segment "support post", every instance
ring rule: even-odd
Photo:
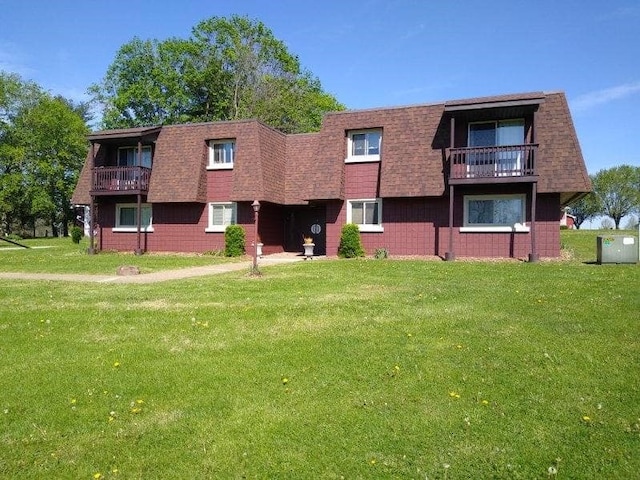
[[[94,233],[95,223],[95,200],[93,195],[90,195],[90,209],[89,214],[90,218],[89,225],[89,235],[90,243],[87,252],[90,256],[96,253],[95,244],[95,237]],[[95,158],[96,154],[95,149],[95,143],[91,141],[91,156],[92,160],[91,165],[91,182],[90,189],[94,189],[95,179]]]
[[[531,252],[529,255],[529,262],[533,263],[539,261],[539,256],[537,252],[536,239],[536,212],[537,190],[537,182],[533,182],[532,187],[531,212],[530,232],[531,244]]]
[[[455,256],[453,244],[454,199],[454,186],[450,184],[453,168],[451,152],[449,152],[448,172],[449,192],[449,243],[448,250],[445,254],[445,261],[451,261],[455,260]],[[452,114],[450,121],[450,147],[451,149],[455,147],[455,118]]]
[[[451,261],[455,260],[454,244],[453,237],[454,208],[454,186],[450,184],[449,189],[449,239],[448,250],[445,254],[445,261]]]
[[[137,247],[135,250],[135,255],[142,255],[143,251],[141,247],[141,230],[142,212],[141,214],[142,203],[141,199],[142,197],[139,192],[137,195]]]

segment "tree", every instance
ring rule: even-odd
[[[19,132],[15,126],[15,120],[22,112],[34,106],[45,94],[35,83],[22,80],[18,75],[0,71],[0,234],[12,233],[13,224],[17,222],[23,224],[29,216],[29,205],[25,175],[25,162],[23,145],[19,140]]]
[[[638,210],[640,203],[640,167],[635,167],[627,165],[623,165],[603,170],[591,177],[599,213],[610,217],[613,221],[616,229],[620,229],[620,222],[623,217],[634,211]]]
[[[36,84],[22,80],[19,76],[0,72],[0,230],[4,233],[11,233],[14,226],[19,228],[34,227],[36,219],[43,218],[51,222],[53,233],[57,234],[57,225],[62,223],[65,236],[70,212],[69,201],[88,149],[86,138],[88,131],[85,121],[89,116],[87,105],[74,103],[61,97],[53,97],[43,91]]]
[[[102,82],[89,88],[93,98],[104,106],[103,127],[108,128],[143,126],[201,121],[230,120],[256,118],[284,132],[291,133],[319,130],[324,112],[345,109],[336,99],[322,90],[319,80],[302,68],[297,57],[289,53],[285,45],[261,22],[235,15],[229,18],[212,17],[194,26],[190,39],[144,40],[136,38],[121,47]]]
[[[84,120],[70,105],[66,100],[44,96],[34,107],[23,111],[16,119],[15,125],[19,133],[20,143],[24,153],[24,171],[27,182],[27,197],[31,199],[30,212],[35,218],[44,218],[50,221],[54,237],[58,234],[57,225],[61,224],[63,229],[62,233],[67,236],[71,211],[70,199],[88,150],[86,136],[89,132]]]
[[[598,207],[597,199],[593,193],[589,193],[570,205],[570,213],[575,217],[574,222],[576,229],[579,229],[584,222],[598,215],[599,205]]]

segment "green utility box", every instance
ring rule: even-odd
[[[619,235],[605,235],[597,237],[597,264],[606,264],[637,263],[639,258],[639,247],[636,237],[632,235],[627,236]]]

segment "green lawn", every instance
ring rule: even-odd
[[[482,478],[589,478],[630,479],[640,471],[640,330],[640,265],[590,265],[595,258],[595,232],[563,232],[562,239],[573,260],[536,263],[339,260],[305,262],[264,269],[261,277],[248,277],[245,272],[156,284],[124,285],[0,280],[0,478],[128,479],[133,478],[377,478],[453,479]],[[174,266],[202,260],[219,261],[210,257],[171,257]],[[86,269],[84,257],[72,257]]]

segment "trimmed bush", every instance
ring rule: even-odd
[[[71,239],[74,244],[79,244],[81,240],[84,235],[82,228],[78,226],[73,226],[70,233],[71,233]]]
[[[337,255],[342,258],[351,258],[362,257],[365,255],[360,236],[360,232],[358,226],[352,223],[344,225],[341,232],[341,237]]]
[[[245,251],[245,230],[239,225],[229,225],[225,230],[225,256],[230,257],[235,257],[244,255]]]

